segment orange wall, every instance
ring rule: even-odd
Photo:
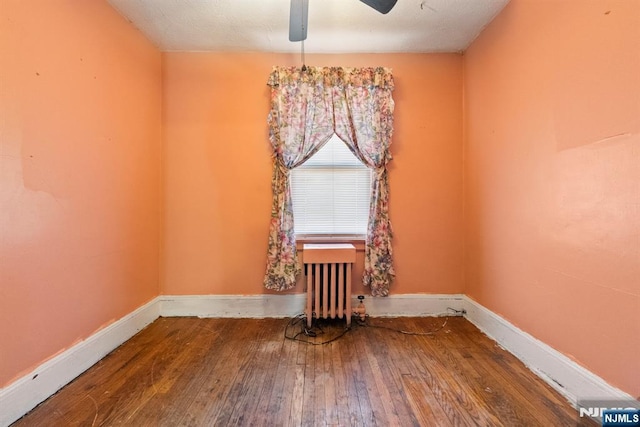
[[[0,324],[0,386],[28,372],[40,363],[145,303],[159,294],[159,232],[161,125],[161,57],[159,52],[104,1],[66,0],[1,0],[0,41]]]
[[[262,285],[271,201],[271,162],[266,119],[269,107],[269,91],[266,81],[273,65],[299,65],[299,55],[250,53],[164,53],[163,58],[163,115],[164,167],[163,294],[266,294]],[[392,148],[394,159],[390,164],[391,218],[395,229],[394,246],[397,278],[391,293],[460,293],[462,288],[462,56],[454,54],[390,54],[386,55],[307,55],[307,64],[321,66],[385,66],[393,68],[396,85],[395,131]],[[362,253],[355,274],[360,276]],[[359,281],[353,292],[361,292]],[[299,284],[293,292],[303,292]]]
[[[640,1],[610,1],[561,0],[553,1],[513,0],[465,53],[465,180],[467,237],[466,242],[466,294],[633,396],[640,396],[640,208]]]

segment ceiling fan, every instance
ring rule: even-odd
[[[306,40],[307,36],[308,12],[308,6],[309,0],[291,0],[290,11],[289,34],[289,40],[293,42]],[[359,0],[382,14],[388,13],[395,5],[398,0]]]

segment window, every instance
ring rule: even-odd
[[[295,234],[318,235],[364,235],[367,231],[371,186],[371,171],[357,159],[344,142],[334,135],[322,148],[302,165],[292,170],[290,176],[295,228]]]

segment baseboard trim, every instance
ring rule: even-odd
[[[441,316],[452,315],[456,313],[450,309],[458,311],[463,310],[465,302],[463,294],[399,294],[389,296],[384,298],[366,297],[364,301],[367,313],[374,317],[410,317]],[[358,300],[354,298],[353,307],[357,306]]]
[[[579,408],[581,401],[610,400],[633,401],[632,396],[610,385],[604,380],[551,347],[518,328],[503,318],[468,297],[464,296],[466,308],[466,318],[488,336],[494,340],[505,349],[513,354],[542,379],[566,398],[574,407]]]
[[[35,370],[0,390],[0,426],[7,426],[20,418],[96,363],[112,351],[159,317],[159,306],[157,298],[115,322],[40,365]]]
[[[221,318],[276,318],[293,317],[304,312],[306,294],[290,294],[282,295],[264,294],[262,295],[181,295],[177,296],[165,295],[159,297],[160,305],[160,315],[164,317],[184,317],[192,316],[204,318],[208,317]]]
[[[192,316],[203,317],[260,318],[273,317],[278,318],[291,317],[304,313],[306,300],[306,294],[300,294],[278,295],[267,294],[263,295],[198,295],[176,296],[160,296],[160,315],[164,317],[173,317]],[[368,315],[380,317],[437,316],[442,316],[453,313],[448,309],[462,310],[464,303],[463,295],[413,294],[390,295],[385,298],[376,298],[367,296],[364,301]],[[352,306],[356,307],[359,302],[356,295],[352,295]]]

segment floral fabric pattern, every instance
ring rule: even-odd
[[[370,213],[365,248],[364,285],[370,287],[372,296],[387,296],[394,277],[391,242],[392,232],[388,209],[389,198],[387,164],[391,159],[389,149],[393,128],[394,103],[391,94],[394,87],[391,70],[384,68],[309,67],[304,70],[294,67],[274,67],[268,81],[271,91],[271,109],[268,119],[273,156],[273,177],[272,184],[273,198],[269,236],[267,266],[264,283],[266,288],[280,291],[292,288],[300,271],[297,259],[293,215],[289,183],[289,171],[303,163],[320,149],[335,133],[366,166],[373,170]]]

